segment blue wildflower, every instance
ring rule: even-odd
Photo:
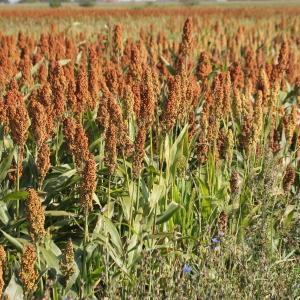
[[[182,271],[184,272],[182,273],[189,273],[193,270],[192,269],[189,265],[185,264]]]
[[[211,242],[214,243],[220,243],[220,240],[216,237],[215,237],[211,239]]]

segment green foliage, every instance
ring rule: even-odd
[[[79,3],[80,6],[83,7],[92,7],[96,5],[96,1],[94,0],[80,0]]]
[[[300,224],[299,183],[295,184],[288,194],[283,191],[280,159],[294,159],[294,154],[286,150],[286,142],[283,138],[283,150],[274,156],[267,147],[262,147],[260,157],[255,154],[248,156],[237,145],[231,163],[209,151],[206,163],[198,164],[196,138],[190,138],[188,122],[177,122],[173,130],[167,133],[160,128],[146,139],[144,166],[138,179],[132,176],[132,159],[119,156],[117,169],[114,174],[110,174],[102,161],[105,155],[104,138],[97,126],[95,112],[88,112],[81,116],[81,123],[89,137],[89,150],[94,154],[97,165],[97,186],[93,198],[94,209],[85,216],[80,207],[80,174],[68,149],[61,128],[56,128],[55,139],[49,141],[51,169],[41,186],[37,184],[36,163],[36,150],[31,131],[28,138],[23,164],[24,174],[16,184],[10,181],[9,176],[17,150],[9,135],[0,134],[0,244],[5,246],[8,255],[4,278],[6,283],[4,295],[12,299],[34,299],[29,295],[25,295],[19,278],[20,262],[24,246],[31,242],[25,204],[28,195],[27,188],[32,185],[38,192],[45,211],[45,226],[47,233],[44,241],[34,243],[39,257],[35,267],[40,273],[34,298],[39,299],[151,299],[297,299],[300,295]],[[60,267],[66,244],[71,237],[74,250],[73,273],[66,280]],[[235,120],[222,120],[222,127],[232,126],[237,137],[241,131],[241,124]],[[240,177],[236,193],[231,192],[230,179],[234,170]],[[177,74],[172,63],[161,57],[170,74]],[[220,231],[220,217],[223,213],[227,219],[225,232]],[[134,137],[136,128],[135,120],[129,120],[130,137]],[[268,135],[266,127],[261,141],[264,146]],[[284,105],[289,105],[287,96],[279,96]],[[63,66],[69,63],[70,59],[63,59],[58,62]],[[34,75],[39,68],[36,64],[31,70]],[[191,267],[191,272],[184,272],[184,265]],[[88,6],[95,2],[85,1],[81,6]],[[49,3],[55,7],[58,2],[54,0]],[[162,88],[162,100],[167,96]],[[18,73],[15,78],[20,79],[22,74]],[[80,64],[80,54],[76,66]]]
[[[49,0],[49,5],[51,8],[55,8],[63,6],[62,5],[61,0]]]

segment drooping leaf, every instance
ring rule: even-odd
[[[120,254],[123,252],[121,239],[118,231],[112,221],[105,217],[101,215],[99,215],[99,219],[98,222],[102,225],[101,228],[106,236],[106,234],[108,234],[112,242],[117,248],[117,249]]]
[[[68,181],[77,173],[76,169],[71,169],[62,174],[57,177],[49,179],[45,184],[44,190],[50,194],[53,194],[59,192],[65,187],[68,185]]]
[[[4,201],[21,200],[25,200],[27,198],[28,194],[28,192],[23,190],[19,190],[21,191],[16,191],[9,193],[3,197],[2,197],[0,201]]]
[[[12,244],[17,248],[21,250],[23,249],[23,246],[21,242],[19,241],[22,239],[16,238],[15,238],[9,234],[4,231],[0,229],[0,230],[5,238]]]
[[[174,202],[171,202],[168,206],[165,212],[158,216],[156,220],[156,223],[157,225],[162,224],[166,222],[170,219],[171,219],[174,214],[180,209],[180,205]]]

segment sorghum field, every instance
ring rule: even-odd
[[[272,7],[186,7],[80,8],[70,7],[56,9],[19,7],[0,9],[0,295],[6,300],[43,299],[300,299],[300,6]]]

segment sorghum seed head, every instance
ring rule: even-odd
[[[29,121],[29,117],[22,95],[19,91],[17,83],[14,79],[11,83],[5,99],[6,111],[9,123],[9,126],[14,143],[21,147],[25,145],[28,135]]]
[[[36,289],[37,288],[36,283],[36,282],[38,278],[38,274],[36,270],[35,269],[35,264],[37,260],[37,256],[36,251],[33,245],[30,244],[25,247],[24,252],[21,258],[21,270],[19,274],[20,280],[22,281],[25,291],[29,294],[33,293]]]
[[[89,148],[88,139],[85,133],[84,129],[81,124],[75,121],[75,119],[71,118],[65,118],[63,125],[64,125],[63,129],[66,141],[69,149],[75,159],[75,163],[78,168],[80,168],[85,161],[89,158]]]
[[[187,18],[184,24],[182,36],[182,40],[180,45],[179,54],[181,56],[186,57],[189,55],[192,50],[193,42],[193,27],[192,20],[189,18]]]
[[[202,52],[201,52],[199,57],[198,64],[196,68],[196,75],[198,80],[202,80],[202,81],[208,77],[208,76],[212,71],[211,59],[209,53],[204,51]]]
[[[37,160],[36,164],[37,166],[39,176],[39,180],[41,184],[42,183],[51,165],[50,160],[50,150],[49,146],[45,143],[41,145],[38,151]]]
[[[122,37],[123,29],[121,25],[117,24],[114,28],[113,33],[112,43],[113,49],[113,58],[115,62],[118,62],[119,58],[122,54],[123,48],[122,41]]]
[[[76,112],[80,114],[81,113],[85,111],[89,108],[91,107],[91,97],[89,91],[88,79],[86,71],[85,65],[81,65],[78,71],[76,86],[76,91],[77,103]]]
[[[238,193],[240,189],[240,178],[239,173],[235,170],[234,170],[231,175],[230,182],[230,190],[232,195],[234,195],[238,194]]]
[[[60,263],[60,270],[64,277],[64,281],[65,285],[66,285],[68,281],[74,273],[75,271],[75,264],[74,255],[73,244],[71,239],[69,239],[63,252],[62,257]]]
[[[141,124],[147,128],[149,128],[152,124],[154,120],[155,114],[155,106],[156,102],[153,85],[152,77],[152,73],[150,68],[147,68],[143,76],[143,83],[141,87],[141,108],[140,117],[138,120]]]
[[[85,213],[87,213],[92,210],[93,206],[93,195],[96,190],[96,182],[97,178],[96,169],[96,162],[93,155],[91,153],[87,161],[85,161],[85,165],[82,172],[82,175],[80,187],[80,195],[81,205]]]
[[[283,188],[286,193],[288,193],[291,189],[295,181],[296,175],[294,167],[290,164],[289,164],[286,169],[285,174],[283,180]]]
[[[218,223],[218,233],[220,236],[224,236],[227,230],[228,217],[226,213],[223,211],[222,211],[219,216]]]
[[[6,253],[3,246],[1,244],[0,247],[0,299],[2,296],[2,294],[5,282],[4,284],[4,277],[3,279],[4,272],[4,268],[6,260]]]
[[[162,122],[164,127],[169,131],[172,129],[176,122],[177,117],[179,113],[179,104],[181,99],[181,95],[180,90],[181,86],[180,84],[181,82],[179,74],[178,76],[177,74],[175,78],[170,77],[168,87],[169,85],[169,93],[166,105],[164,110],[162,114]]]
[[[48,136],[47,132],[48,130],[47,122],[48,118],[47,110],[45,108],[41,103],[36,100],[37,98],[37,94],[33,93],[30,98],[29,108],[28,109],[31,120],[31,126],[34,138],[37,145],[39,147],[47,140]]]
[[[28,195],[26,203],[26,213],[29,230],[32,240],[35,241],[42,240],[46,234],[45,227],[44,229],[45,217],[45,211],[43,207],[42,206],[41,200],[38,195],[38,193],[32,188],[27,189]]]

